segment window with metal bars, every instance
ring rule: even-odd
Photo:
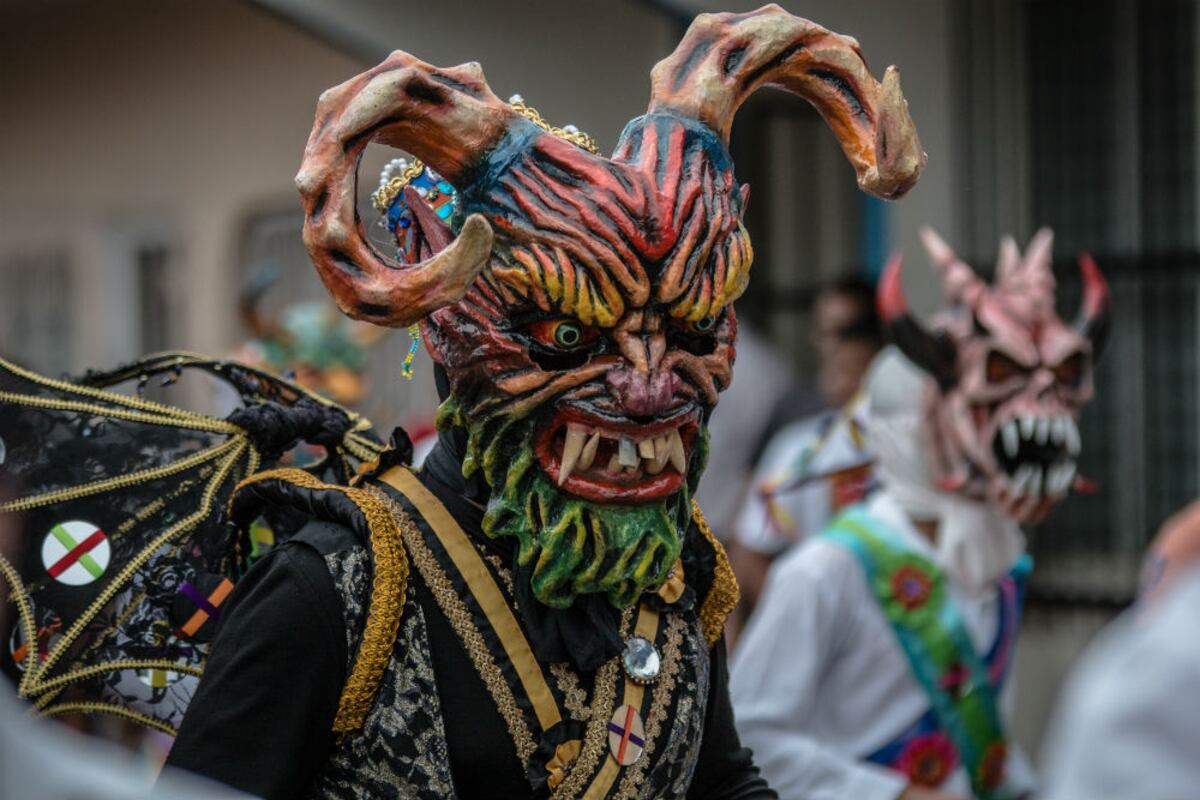
[[[1032,598],[1075,604],[1119,605],[1132,599],[1144,550],[1163,520],[1197,496],[1200,455],[1200,427],[1197,423],[1198,344],[1197,313],[1200,309],[1200,257],[1196,245],[1196,9],[1192,2],[1169,0],[1149,6],[1124,0],[1024,4],[1029,51],[1033,212],[1036,222],[1055,228],[1057,253],[1091,250],[1112,284],[1115,319],[1109,348],[1097,370],[1097,399],[1084,415],[1082,472],[1099,480],[1099,494],[1071,499],[1030,540],[1038,565],[1031,588]],[[1059,271],[1063,307],[1074,308],[1075,265],[1064,262]]]
[[[43,249],[8,252],[0,256],[0,309],[0,355],[50,375],[62,375],[73,365],[74,343],[78,326],[71,313],[70,299],[73,294],[73,274],[69,257],[63,248],[53,246]]]

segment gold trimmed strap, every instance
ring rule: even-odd
[[[699,530],[713,549],[715,562],[712,586],[702,603],[699,614],[701,625],[709,648],[713,647],[724,631],[726,621],[740,600],[740,590],[726,552],[709,527],[698,504],[692,500],[693,518]]]
[[[260,473],[241,482],[234,494],[247,486],[270,480],[279,480],[305,489],[338,492],[344,495],[358,508],[367,522],[373,565],[373,581],[366,622],[350,674],[343,688],[333,726],[333,732],[344,733],[360,729],[375,699],[385,669],[391,658],[406,597],[409,568],[408,559],[401,542],[400,525],[413,523],[407,519],[397,520],[384,502],[364,490],[323,483],[306,472],[296,469],[276,469]]]
[[[473,544],[449,512],[409,469],[396,466],[378,478],[407,498],[416,508],[440,541],[494,630],[532,705],[539,724],[546,731],[562,720],[562,715],[539,664],[508,602]]]
[[[622,768],[610,752],[601,768],[583,796],[584,800],[598,800],[606,796],[615,782]],[[656,642],[660,617],[659,612],[642,605],[636,623],[634,633],[650,642]],[[622,704],[631,706],[641,713],[645,694],[645,686],[635,683],[626,676],[624,684],[624,693]],[[603,737],[608,738],[607,729]]]

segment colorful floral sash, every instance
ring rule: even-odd
[[[974,794],[981,800],[1001,800],[1007,796],[1003,789],[1008,742],[998,710],[998,696],[1010,659],[1023,582],[1031,564],[1026,556],[1017,563],[1010,579],[1001,582],[1002,624],[997,640],[986,660],[978,654],[946,589],[943,573],[930,561],[904,547],[897,535],[860,507],[852,508],[837,519],[824,534],[853,552],[862,565],[869,585],[893,628],[917,680],[930,700],[931,711],[897,742],[880,751],[881,761],[905,773],[913,783],[933,787],[940,785],[961,759],[970,777]]]

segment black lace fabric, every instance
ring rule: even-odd
[[[227,526],[221,516],[235,486],[257,469],[273,467],[297,441],[316,439],[329,455],[314,471],[346,472],[355,458],[339,448],[358,420],[339,408],[319,401],[283,381],[224,362],[204,361],[204,370],[233,386],[245,405],[226,422],[80,384],[103,385],[159,368],[138,364],[108,373],[89,373],[79,384],[47,379],[0,361],[0,476],[17,497],[0,508],[19,531],[17,552],[0,554],[19,576],[19,585],[3,584],[9,627],[0,640],[0,665],[25,698],[51,714],[102,710],[166,730],[177,728],[192,695],[223,600],[254,554],[257,543]]]

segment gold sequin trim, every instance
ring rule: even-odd
[[[557,686],[564,697],[564,705],[573,719],[585,722],[591,718],[591,709],[587,704],[587,694],[580,684],[577,674],[565,663],[551,663],[549,668]]]
[[[699,617],[708,647],[712,647],[722,635],[727,619],[740,600],[740,591],[726,552],[709,527],[698,504],[692,500],[693,518],[699,530],[714,551],[715,561],[713,583],[700,608]]]
[[[350,674],[343,688],[333,726],[334,732],[343,733],[359,729],[373,704],[385,670],[391,658],[406,596],[409,566],[401,540],[403,530],[413,528],[413,523],[402,511],[397,514],[376,496],[364,490],[323,483],[300,469],[277,469],[260,473],[240,483],[235,493],[247,486],[269,480],[277,480],[307,489],[342,493],[355,505],[366,520],[373,563],[373,578],[367,618]]]
[[[527,766],[536,748],[532,733],[499,666],[474,622],[470,612],[424,540],[418,528],[414,525],[400,529],[414,564],[464,646],[474,666],[492,697],[507,727],[522,765]],[[366,490],[376,494],[392,509],[393,514],[406,514],[402,506],[380,490],[372,488]]]
[[[493,567],[500,580],[504,585],[511,599],[515,595],[515,589],[511,570],[507,567],[502,559],[493,554],[487,554],[484,557]],[[514,598],[513,603],[515,609],[516,603]]]

